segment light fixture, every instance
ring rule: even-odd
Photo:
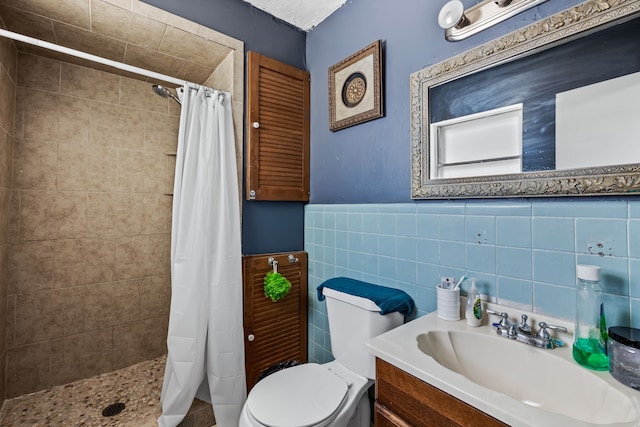
[[[462,40],[490,27],[530,8],[548,0],[485,0],[471,7],[465,11],[463,3],[459,0],[450,0],[441,9],[438,16],[438,23],[445,31],[445,38],[450,41],[457,41]]]

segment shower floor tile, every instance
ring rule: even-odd
[[[160,399],[166,356],[158,358],[105,374],[44,390],[5,401],[0,412],[0,427],[43,426],[87,426],[154,427],[161,412]],[[212,419],[210,406],[196,399],[186,419],[181,424],[185,426],[204,427],[212,426],[211,421],[203,423],[197,420]],[[127,406],[119,414],[109,417],[102,416],[102,411],[107,406],[119,402]]]

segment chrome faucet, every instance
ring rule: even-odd
[[[522,314],[520,323],[510,322],[508,313],[502,312],[498,312],[490,309],[486,309],[486,313],[501,316],[500,323],[494,323],[498,335],[519,341],[529,345],[533,345],[540,348],[552,349],[563,346],[562,342],[550,336],[548,329],[560,332],[567,332],[566,328],[562,326],[550,325],[544,322],[538,322],[539,330],[535,334],[527,322],[529,316]]]

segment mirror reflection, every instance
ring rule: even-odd
[[[520,59],[488,69],[430,88],[429,93],[432,144],[436,154],[444,154],[437,147],[441,145],[458,146],[461,153],[470,151],[468,145],[493,146],[500,135],[511,135],[521,128],[522,150],[518,165],[511,157],[511,167],[506,168],[503,158],[513,156],[512,148],[519,145],[518,141],[504,142],[502,151],[491,150],[475,162],[457,163],[455,174],[432,169],[451,164],[432,160],[431,179],[578,168],[640,162],[640,150],[630,150],[631,135],[637,135],[638,125],[630,116],[640,111],[640,97],[638,93],[640,70],[640,19],[635,19]],[[467,143],[443,141],[445,131],[434,133],[433,127],[441,127],[441,124],[518,104],[522,105],[521,124],[514,120],[508,125],[496,129],[496,115],[490,115],[467,122]],[[484,168],[484,173],[477,173],[478,165],[495,163],[495,168]]]

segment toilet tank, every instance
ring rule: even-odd
[[[371,300],[327,288],[323,288],[322,292],[326,299],[332,354],[337,361],[352,371],[369,379],[375,379],[375,358],[368,350],[365,344],[372,338],[403,324],[404,316],[397,312],[381,315],[379,307]]]

